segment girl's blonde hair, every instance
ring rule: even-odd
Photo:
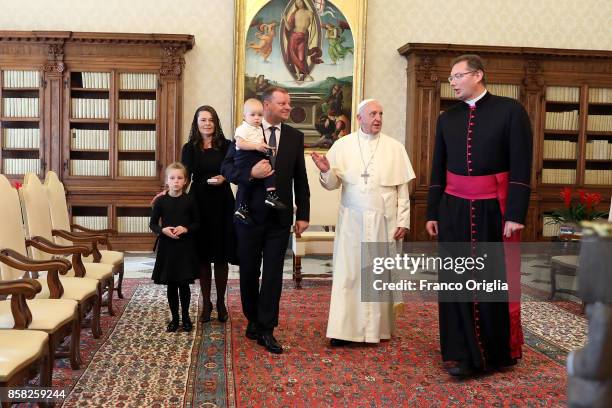
[[[186,191],[190,183],[190,181],[188,178],[188,172],[186,167],[180,162],[173,162],[165,168],[165,175],[166,179],[168,177],[168,173],[172,170],[178,170],[182,171],[183,174],[186,182],[183,188],[183,192],[187,192]]]

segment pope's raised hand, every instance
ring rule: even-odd
[[[317,167],[321,172],[325,173],[330,170],[330,165],[328,159],[324,156],[326,155],[321,155],[315,152],[312,152],[311,155],[313,161]]]

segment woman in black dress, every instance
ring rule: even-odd
[[[228,276],[228,262],[235,264],[235,243],[233,223],[234,197],[229,184],[220,173],[221,164],[226,154],[230,143],[224,136],[217,113],[210,105],[200,106],[195,112],[188,141],[183,147],[181,161],[187,168],[192,181],[189,194],[194,197],[200,212],[201,227],[196,233],[196,247],[200,263],[200,273],[199,277],[203,299],[203,311],[200,318],[204,322],[209,322],[213,306],[210,299],[212,272],[211,264],[214,264],[214,275],[217,293],[216,307],[219,321],[225,322],[229,316],[224,301]]]

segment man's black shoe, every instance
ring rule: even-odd
[[[260,334],[257,340],[258,344],[263,346],[270,352],[276,354],[281,354],[283,351],[283,349],[279,342],[276,340],[272,334]]]
[[[274,209],[281,210],[283,210],[287,208],[285,204],[281,202],[275,190],[271,191],[268,191],[266,195],[264,203],[268,206]]]
[[[253,221],[250,215],[248,208],[245,206],[241,206],[235,211],[234,216],[234,218],[243,224],[248,225],[252,225]]]
[[[349,341],[340,339],[331,338],[330,341],[330,345],[333,347],[340,347],[348,345],[353,342]]]
[[[258,338],[258,334],[257,327],[256,323],[252,322],[249,322],[246,331],[245,336],[249,339],[253,340],[257,340]]]

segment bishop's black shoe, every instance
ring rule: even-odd
[[[257,343],[260,345],[265,347],[267,351],[276,354],[282,354],[283,349],[279,342],[276,340],[272,334],[261,334],[258,336]]]
[[[468,362],[460,361],[457,365],[447,368],[447,371],[450,375],[461,378],[472,376],[476,374],[477,370],[471,366]]]
[[[253,340],[257,340],[258,338],[258,334],[257,327],[256,323],[252,322],[249,322],[247,326],[245,336],[249,339]]]
[[[253,221],[251,217],[250,218],[250,213],[248,207],[245,205],[240,205],[238,209],[236,210],[234,214],[234,218],[243,224],[248,225],[252,225]]]
[[[264,202],[265,204],[266,205],[274,209],[280,210],[284,210],[288,207],[282,202],[281,203],[280,199],[274,190],[267,192]]]
[[[330,340],[330,345],[333,347],[340,347],[348,345],[352,343],[351,341],[344,340],[340,339],[332,338]]]

